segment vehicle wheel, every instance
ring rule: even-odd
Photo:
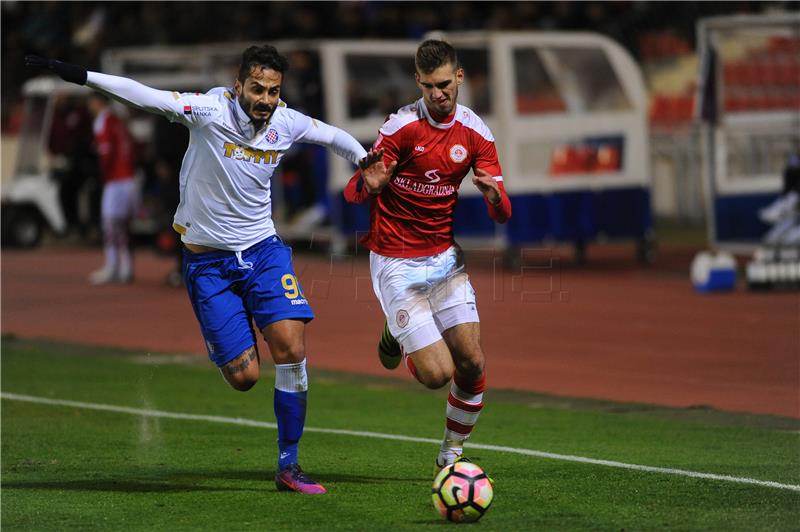
[[[37,211],[28,207],[17,209],[7,218],[7,226],[4,231],[13,245],[25,248],[31,248],[35,247],[40,243],[44,230],[42,218]]]

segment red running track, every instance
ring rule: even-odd
[[[469,256],[469,273],[477,292],[489,387],[528,390],[558,395],[647,403],[680,407],[707,405],[720,409],[800,418],[800,295],[796,293],[751,293],[741,286],[732,294],[696,295],[688,282],[689,250],[665,253],[654,268],[639,268],[628,250],[607,245],[594,250],[587,268],[560,266],[554,250],[542,249],[528,257],[528,267],[512,274],[494,267],[492,256]],[[167,287],[163,282],[172,262],[145,251],[136,254],[137,281],[131,286],[88,287],[85,275],[102,261],[99,251],[50,247],[34,251],[2,251],[2,332],[25,338],[40,338],[153,351],[206,354],[185,290]],[[374,352],[384,318],[372,292],[367,263],[363,256],[333,263],[323,256],[297,255],[294,265],[317,316],[307,329],[306,340],[310,366],[386,376]],[[396,376],[409,379],[401,369]]]

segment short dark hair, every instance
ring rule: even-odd
[[[459,68],[457,54],[455,48],[446,41],[430,39],[423,42],[418,48],[415,57],[415,65],[418,71],[424,74],[429,74],[441,66],[448,64],[452,64],[454,68]]]
[[[239,81],[243,83],[250,75],[253,68],[261,66],[265,68],[274,70],[283,74],[288,70],[288,61],[284,56],[280,55],[274,46],[268,45],[254,46],[248,48],[243,52],[238,75]]]

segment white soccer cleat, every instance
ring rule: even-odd
[[[463,461],[469,462],[469,460],[463,457],[462,454],[456,454],[449,456],[443,456],[440,452],[440,454],[435,461],[435,464],[433,472],[434,479],[439,473],[442,469],[456,462]]]
[[[113,271],[109,269],[104,267],[91,273],[89,276],[89,283],[94,286],[109,284],[115,282],[116,277]]]
[[[133,282],[133,271],[129,268],[123,268],[117,274],[114,279],[115,282],[122,284],[129,284]]]

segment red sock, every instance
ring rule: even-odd
[[[485,378],[484,374],[478,380],[469,379],[456,372],[449,392],[446,413],[446,426],[443,440],[437,462],[440,466],[456,460],[463,453],[463,443],[471,434],[483,407],[483,392],[485,388]]]
[[[476,380],[470,379],[462,375],[457,370],[454,375],[454,382],[460,389],[473,395],[477,395],[485,391],[485,371],[482,373],[480,378]]]

